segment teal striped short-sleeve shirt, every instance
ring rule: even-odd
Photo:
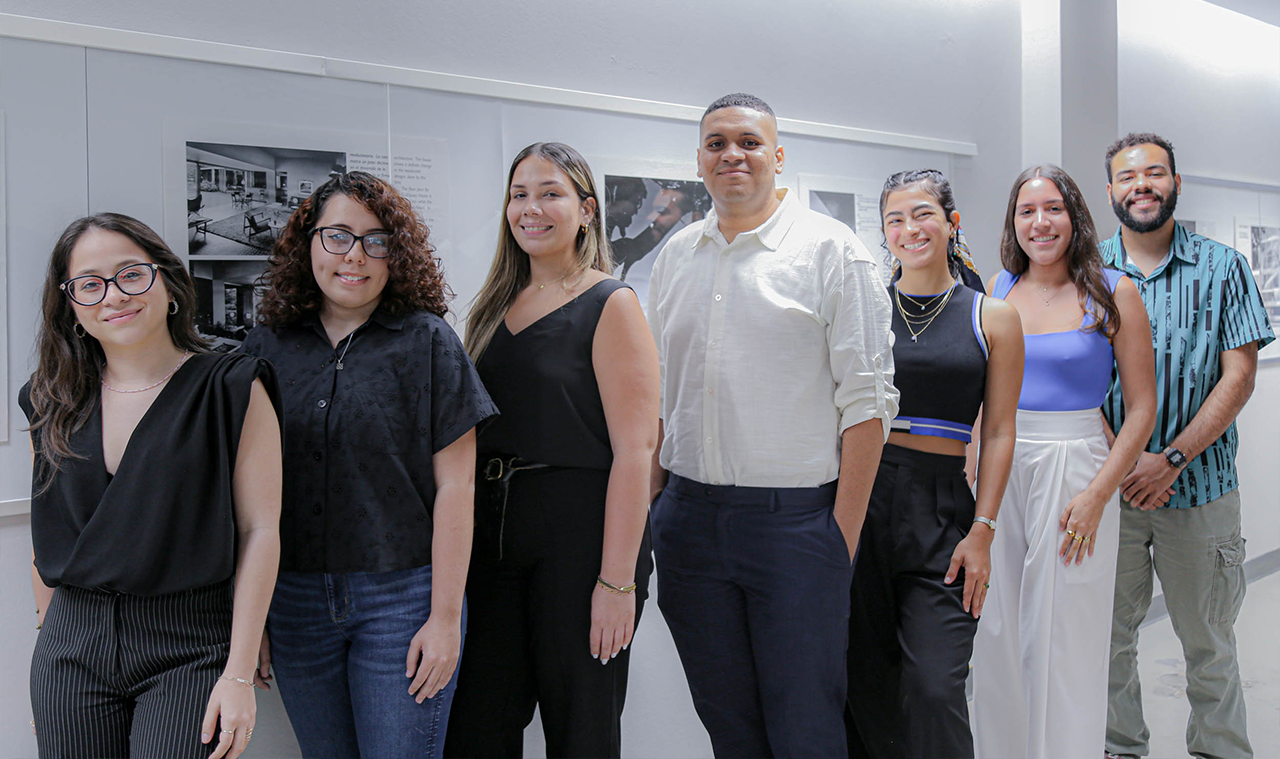
[[[1247,260],[1236,250],[1202,236],[1191,234],[1176,222],[1170,256],[1148,276],[1128,262],[1119,231],[1100,246],[1105,265],[1125,272],[1138,286],[1148,312],[1155,351],[1157,392],[1157,421],[1147,451],[1162,452],[1194,417],[1221,376],[1220,353],[1254,342],[1262,347],[1274,340],[1273,330]],[[1208,503],[1239,487],[1235,462],[1239,436],[1234,423],[1200,455],[1190,461],[1173,486],[1176,491],[1167,505],[1172,508],[1188,508]],[[1124,420],[1124,405],[1118,378],[1115,373],[1102,411],[1115,430]]]

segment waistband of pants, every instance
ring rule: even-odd
[[[894,444],[885,444],[881,457],[882,462],[902,467],[938,474],[948,474],[963,473],[966,460],[965,456],[942,454],[919,451]]]
[[[705,484],[671,473],[667,487],[678,495],[738,506],[759,506],[775,508],[811,508],[821,503],[834,504],[838,480],[814,487],[776,488]]]
[[[1075,411],[1033,411],[1018,409],[1016,416],[1016,438],[1037,441],[1055,441],[1076,440],[1103,436],[1105,433],[1100,409],[1095,408]]]
[[[59,585],[58,589],[66,596],[73,596],[87,600],[120,598],[127,600],[136,600],[140,603],[162,605],[172,600],[192,598],[219,598],[233,593],[234,578],[229,578],[212,584],[163,594],[147,595],[123,592],[104,588],[88,588],[81,586],[66,584]]]

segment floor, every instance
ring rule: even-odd
[[[1280,571],[1251,582],[1236,628],[1240,669],[1245,690],[1250,739],[1257,759],[1280,756],[1280,648],[1277,644],[1276,631],[1280,624]],[[1156,759],[1186,758],[1185,731],[1189,710],[1185,697],[1185,669],[1180,646],[1167,617],[1142,629],[1139,641],[1139,669],[1143,685],[1144,710],[1151,733],[1151,758]]]

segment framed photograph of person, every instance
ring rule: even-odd
[[[879,262],[882,277],[885,285],[889,284],[893,268],[893,259],[884,242],[879,214],[880,185],[875,181],[807,174],[799,174],[798,179],[800,201],[809,208],[841,221],[850,227]]]
[[[1248,258],[1256,283],[1265,306],[1273,329],[1280,327],[1280,219],[1266,219],[1236,216],[1235,221],[1235,247]],[[1258,356],[1260,360],[1272,361],[1280,360],[1280,340],[1263,349]]]
[[[649,277],[657,254],[674,233],[703,219],[711,208],[711,200],[691,160],[688,165],[655,161],[595,159],[589,161],[596,174],[595,179],[603,200],[603,217],[606,233],[610,240],[615,264],[614,275],[628,283],[636,292],[642,305],[647,309]]]

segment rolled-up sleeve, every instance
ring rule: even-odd
[[[873,418],[881,419],[886,440],[891,422],[898,412],[899,392],[893,385],[894,367],[892,350],[891,305],[874,261],[857,239],[845,241],[838,261],[831,262],[824,302],[830,363],[835,386],[834,402],[841,415],[840,431]]]

